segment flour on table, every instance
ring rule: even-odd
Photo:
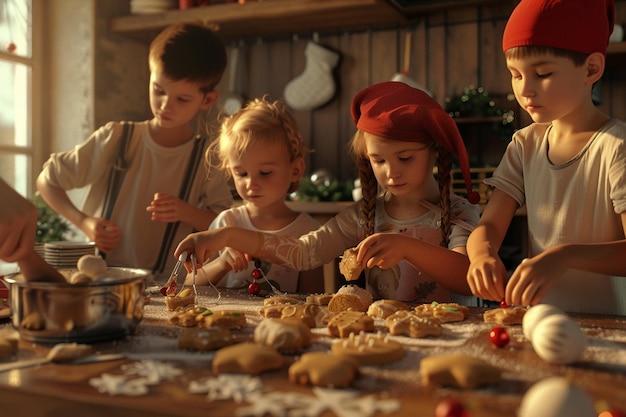
[[[232,400],[238,403],[246,401],[255,394],[263,393],[263,385],[260,378],[241,374],[223,374],[216,377],[210,377],[199,380],[193,381],[189,384],[188,391],[193,394],[201,394],[206,393],[208,401],[223,400]]]
[[[236,417],[262,417],[268,415],[279,417],[285,416],[290,417],[317,417],[327,411],[334,413],[338,417],[369,417],[378,412],[389,414],[399,410],[400,404],[398,400],[380,400],[371,395],[360,397],[358,391],[328,389],[316,387],[312,389],[315,396],[292,392],[273,392],[256,394],[248,400],[253,405],[239,408],[236,412]]]
[[[103,373],[100,377],[91,378],[88,383],[100,392],[100,393],[112,395],[139,396],[148,394],[148,387],[144,378],[139,378],[129,381],[125,375],[115,375],[107,373]]]
[[[183,374],[181,370],[168,363],[149,360],[143,360],[122,366],[123,375],[116,375],[105,373],[99,377],[91,378],[88,383],[95,388],[101,393],[105,393],[111,395],[123,395],[132,396],[147,395],[150,385],[156,385],[166,379],[170,379]],[[134,376],[140,376],[135,379]]]

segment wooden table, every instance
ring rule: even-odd
[[[585,390],[599,403],[626,411],[626,317],[575,316],[590,339],[590,345],[579,363],[569,366],[550,365],[539,359],[522,335],[521,326],[508,326],[512,341],[508,347],[499,350],[488,342],[488,332],[492,326],[483,322],[480,309],[472,309],[472,316],[462,323],[444,325],[443,337],[408,341],[405,357],[398,362],[382,366],[364,366],[353,385],[363,395],[398,400],[402,408],[391,416],[433,416],[436,403],[449,395],[464,401],[470,409],[472,417],[494,417],[515,416],[523,394],[533,383],[552,374],[571,378],[573,382]],[[237,410],[250,404],[223,400],[208,402],[206,395],[187,393],[188,383],[211,376],[210,353],[201,353],[195,362],[175,361],[171,363],[185,371],[182,375],[150,387],[148,394],[134,397],[99,393],[88,381],[105,373],[122,375],[126,366],[137,361],[121,360],[80,365],[70,364],[46,364],[35,367],[9,371],[0,374],[0,405],[13,417],[26,416],[30,417],[71,415],[140,417],[145,416],[234,416]],[[419,362],[425,356],[461,352],[481,358],[503,370],[503,380],[497,384],[473,390],[422,386],[420,381]],[[100,352],[180,352],[177,346],[177,336],[182,328],[170,325],[161,295],[154,295],[146,306],[144,319],[134,334],[124,339],[93,345]],[[235,290],[223,291],[218,303],[213,289],[204,288],[199,296],[199,304],[215,309],[238,309],[246,312],[249,327],[236,333],[242,341],[252,336],[254,327],[261,321],[258,311],[263,299]],[[292,385],[287,380],[287,365],[280,370],[261,374],[261,380],[267,391],[298,392],[313,395],[310,387]],[[46,355],[49,347],[21,341],[17,361]],[[317,338],[309,350],[328,350],[330,339],[324,329],[316,329]],[[287,363],[292,362],[296,356],[287,356]],[[323,417],[337,415],[326,411]]]

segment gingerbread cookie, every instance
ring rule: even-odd
[[[173,324],[184,327],[193,327],[197,326],[202,319],[203,315],[212,314],[212,311],[205,307],[193,305],[187,305],[189,306],[180,307],[174,310],[173,314],[169,317],[169,321]]]
[[[316,327],[316,318],[321,307],[317,304],[305,303],[301,304],[288,305],[282,310],[281,315],[281,319],[287,319],[298,320],[306,324],[310,328]]]
[[[433,356],[422,359],[420,365],[420,369],[423,384],[428,385],[435,385],[452,386],[471,389],[500,381],[501,377],[501,373],[499,369],[489,364],[481,359],[461,354]]]
[[[405,335],[414,338],[420,338],[428,336],[439,336],[441,333],[441,324],[439,320],[431,317],[421,317],[410,311],[400,310],[387,317],[385,320],[385,324],[391,335]]]
[[[344,276],[347,281],[352,281],[358,279],[360,274],[363,269],[360,263],[357,262],[358,249],[354,248],[349,248],[344,251],[340,261],[339,266],[340,273]]]
[[[347,356],[330,354],[325,352],[310,352],[304,354],[294,363],[290,366],[288,372],[290,382],[295,384],[320,386],[322,387],[345,388],[349,386],[358,373],[359,366],[357,361]]]
[[[404,355],[404,348],[401,344],[390,339],[388,334],[383,335],[382,333],[372,334],[362,332],[356,335],[352,332],[348,338],[334,340],[331,346],[332,352],[341,355],[345,355],[354,358],[362,365],[376,365],[390,363],[401,359]]]
[[[194,328],[186,329],[179,335],[178,342],[179,348],[184,349],[200,351],[206,351],[215,350],[236,343],[230,330],[218,327],[199,328]]]
[[[518,306],[513,307],[497,308],[485,311],[483,314],[484,321],[488,323],[507,324],[511,325],[514,324],[522,324],[524,316],[527,310],[526,308]]]
[[[196,295],[189,288],[185,288],[174,296],[165,296],[165,303],[166,307],[169,311],[173,311],[180,307],[183,307],[189,305],[194,305],[196,302]]]
[[[363,312],[355,311],[343,311],[334,315],[330,320],[327,326],[330,335],[343,338],[349,337],[351,333],[358,334],[364,331],[374,331],[374,320]]]
[[[366,312],[373,301],[372,295],[366,290],[356,285],[343,285],[333,296],[329,302],[328,307],[331,312],[335,313],[348,310]]]
[[[463,321],[469,316],[469,308],[455,303],[445,303],[431,302],[433,303],[417,305],[414,310],[417,316],[433,317],[438,319],[443,323]]]
[[[265,345],[273,347],[280,351],[295,351],[310,346],[312,338],[313,337],[309,326],[298,320],[272,319],[265,319],[255,328],[254,335],[254,341]]]
[[[266,306],[280,304],[299,304],[304,301],[297,295],[282,294],[284,295],[276,295],[268,297],[263,300],[263,305]]]
[[[321,294],[309,294],[306,299],[306,303],[308,303],[320,305],[327,306],[330,300],[334,294],[330,293],[325,293]]]
[[[245,313],[238,310],[221,310],[215,311],[207,310],[207,312],[203,313],[199,321],[199,325],[206,327],[217,327],[229,329],[241,329],[247,327],[247,322]]]
[[[18,349],[19,337],[19,333],[15,330],[7,328],[0,330],[0,359],[4,359],[13,357],[17,353]]]
[[[368,306],[367,315],[373,318],[377,318],[384,319],[397,311],[402,310],[409,310],[409,306],[403,302],[391,299],[382,299],[374,301],[369,307]]]
[[[228,373],[259,374],[266,371],[277,369],[283,366],[284,360],[283,356],[273,347],[251,342],[244,342],[222,348],[216,351],[213,361],[212,369],[215,374]]]
[[[271,304],[260,307],[259,312],[262,317],[269,318],[281,318],[283,309],[294,304],[286,303],[280,303],[278,304]]]

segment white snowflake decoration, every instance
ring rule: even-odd
[[[252,396],[263,391],[263,385],[260,378],[241,374],[224,374],[217,377],[211,377],[195,381],[191,381],[188,388],[189,392],[195,394],[207,393],[207,399],[210,401],[231,399],[238,403],[246,401]]]
[[[171,364],[152,360],[144,360],[121,367],[127,376],[136,375],[143,376],[147,384],[151,385],[155,385],[166,379],[170,379],[182,375],[182,371]]]
[[[100,377],[94,377],[89,380],[89,384],[95,388],[101,393],[112,395],[120,395],[135,396],[144,395],[148,393],[147,381],[143,378],[139,378],[130,380],[124,375],[115,375],[107,373],[103,373]]]
[[[277,392],[272,392],[265,394],[256,394],[249,399],[252,405],[238,409],[236,413],[237,417],[262,417],[266,415],[271,415],[275,417],[317,417],[326,411],[330,411],[339,417],[370,417],[379,411],[389,414],[400,410],[400,403],[396,400],[378,400],[372,395],[359,397],[358,392],[354,391],[327,389],[317,387],[313,389],[315,396],[297,393]]]

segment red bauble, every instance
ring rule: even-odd
[[[500,308],[507,308],[509,307],[505,300],[503,298],[500,302]]]
[[[463,404],[459,401],[455,399],[451,398],[447,398],[439,402],[435,410],[435,417],[470,417],[469,413],[468,413]]]
[[[249,294],[254,295],[258,295],[260,291],[261,288],[259,284],[255,281],[253,281],[250,285],[249,283],[248,290]]]
[[[489,336],[491,343],[496,346],[500,348],[504,347],[510,343],[510,337],[505,327],[496,326],[490,331]]]
[[[256,268],[254,268],[251,274],[254,279],[258,279],[262,277],[262,273],[260,269]]]

